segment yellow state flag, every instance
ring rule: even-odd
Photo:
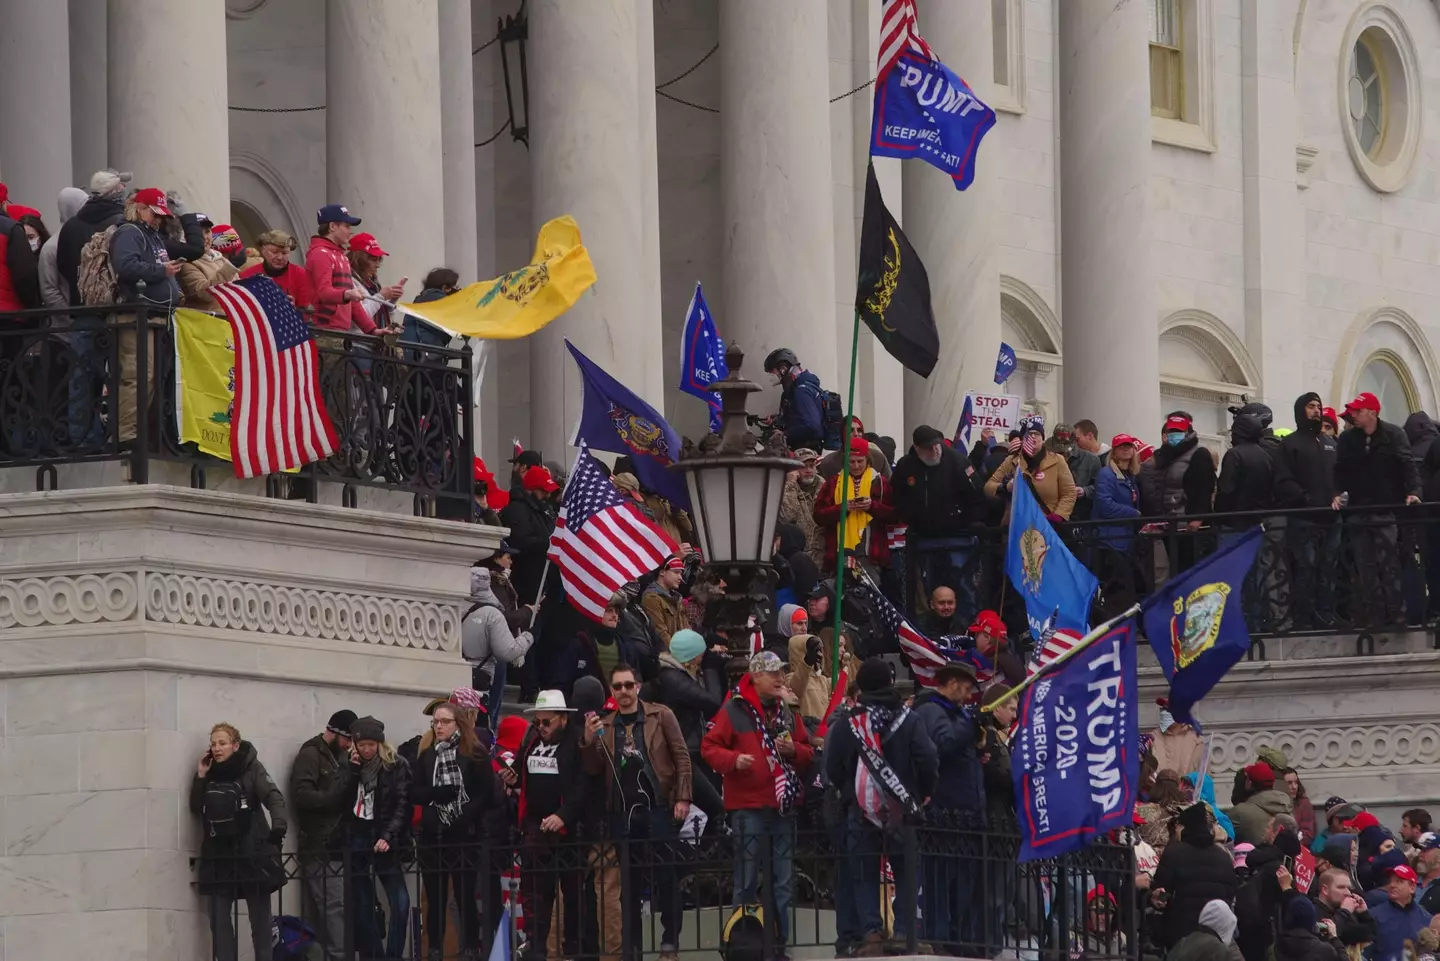
[[[201,452],[231,461],[231,419],[234,397],[234,350],[231,325],[228,320],[190,309],[179,309],[174,313],[177,418],[181,443],[195,443]]]
[[[519,339],[534,333],[568,310],[598,279],[574,218],[567,215],[550,220],[540,229],[532,263],[497,279],[472,284],[441,300],[420,304],[400,304],[402,310],[455,334],[483,339]]]

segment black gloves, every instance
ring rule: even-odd
[[[822,662],[821,639],[817,636],[812,635],[807,639],[804,659],[805,663],[813,669],[818,669]]]
[[[278,848],[282,846],[286,833],[284,827],[274,827],[269,831],[268,839],[270,843]]]

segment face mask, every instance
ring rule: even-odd
[[[1021,446],[1026,456],[1033,456],[1040,448],[1043,442],[1042,438],[1038,435],[1034,434],[1028,434],[1022,439]]]
[[[30,239],[29,242],[30,249],[34,252],[38,251],[41,245],[39,240],[37,238],[33,239]]]
[[[1179,446],[1186,438],[1186,434],[1181,432],[1171,432],[1166,435],[1165,442],[1171,446]]]
[[[778,372],[770,372],[771,386],[779,386],[783,384],[784,379],[784,375]]]

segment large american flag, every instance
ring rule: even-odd
[[[1027,674],[1033,675],[1077,646],[1083,638],[1070,629],[1057,629],[1054,625],[1058,610],[1042,624],[1038,633],[1036,647],[1030,664],[1027,669]]]
[[[566,595],[574,607],[593,620],[599,622],[611,597],[624,585],[659,567],[678,547],[664,531],[642,514],[637,505],[613,485],[586,447],[582,447],[562,498],[562,505],[547,555],[559,569]]]
[[[897,636],[903,656],[920,685],[927,688],[935,686],[935,674],[941,668],[952,663],[965,662],[975,668],[979,684],[984,685],[994,677],[994,665],[977,652],[952,650],[941,646],[915,628],[891,602],[862,574],[862,583],[857,586],[857,591],[880,619],[886,631]]]
[[[236,477],[249,478],[291,469],[331,456],[338,447],[337,437],[320,393],[318,352],[305,321],[284,292],[268,277],[256,276],[209,288],[231,323],[235,350],[234,393],[231,421],[231,451]]]
[[[918,32],[917,14],[914,0],[883,0],[877,75],[883,77],[907,49],[916,52],[927,59],[934,59],[931,49]]]

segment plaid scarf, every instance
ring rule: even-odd
[[[774,737],[769,728],[757,693],[747,677],[742,678],[736,692],[742,705],[750,712],[754,724],[761,737],[767,760],[773,778],[778,809],[781,815],[791,814],[800,791],[800,779],[793,765],[779,754]]]
[[[439,816],[443,825],[449,826],[459,819],[465,805],[469,799],[466,793],[462,775],[458,762],[458,748],[460,737],[458,730],[444,741],[437,740],[435,744],[436,760],[432,782],[433,786],[455,785],[459,789],[454,799],[437,807]]]

